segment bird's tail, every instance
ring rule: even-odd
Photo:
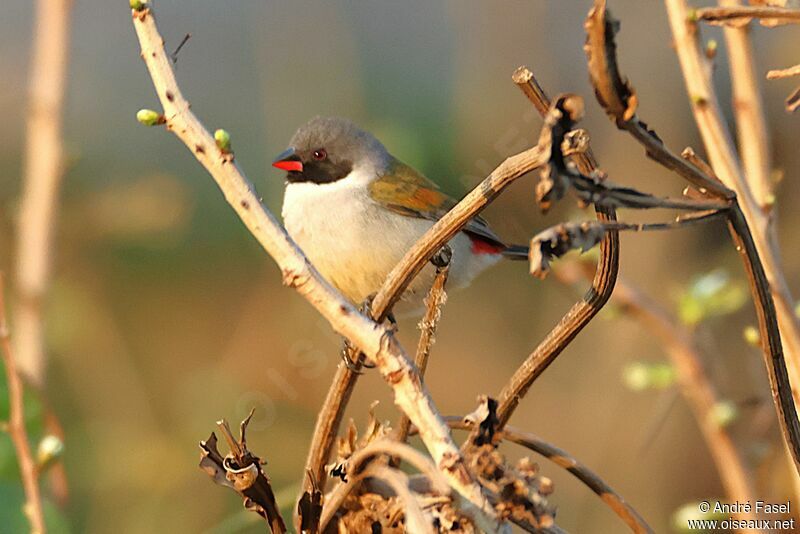
[[[507,258],[513,260],[523,260],[527,261],[529,256],[529,247],[520,245],[509,245],[503,250],[502,255]]]

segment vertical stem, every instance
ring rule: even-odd
[[[445,288],[449,272],[449,264],[442,267],[437,267],[435,279],[425,301],[426,307],[426,312],[419,324],[421,332],[419,339],[414,362],[421,377],[424,377],[437,326],[441,315],[441,308],[447,300]],[[406,442],[411,424],[410,419],[403,413],[396,427],[397,441]]]
[[[793,300],[779,264],[778,249],[768,230],[769,220],[756,201],[754,194],[740,169],[730,135],[723,121],[718,101],[703,64],[702,55],[698,44],[697,25],[689,18],[689,11],[685,0],[665,0],[666,6],[678,56],[697,125],[714,171],[724,184],[736,192],[742,220],[737,222],[739,229],[747,229],[754,247],[750,260],[756,259],[760,272],[765,276],[764,286],[774,299],[758,295],[777,314],[777,325],[785,344],[785,355],[780,350],[780,360],[785,362],[792,379],[779,385],[790,389],[795,405],[800,403],[800,331],[793,307]],[[779,408],[785,433],[787,429],[786,422],[796,426],[797,421],[786,421],[786,406]],[[792,447],[796,466],[798,466],[798,446],[793,442]],[[771,378],[782,378],[773,374],[773,364],[767,364]],[[764,354],[768,361],[774,362],[775,354]],[[797,413],[794,406],[791,413]]]
[[[733,94],[733,110],[736,118],[737,134],[746,180],[758,205],[767,212],[773,202],[770,178],[771,166],[769,148],[769,138],[765,115],[763,100],[759,86],[753,56],[752,45],[750,37],[750,24],[738,28],[727,24],[724,28],[724,34],[727,45]],[[741,0],[720,0],[720,6],[737,7],[742,5]]]
[[[44,534],[46,530],[44,521],[40,491],[37,478],[38,471],[32,455],[25,425],[23,387],[17,368],[10,341],[10,336],[5,313],[4,282],[0,274],[0,343],[7,380],[9,395],[9,411],[8,432],[15,448],[26,500],[25,507],[25,514],[30,522],[32,534]]]
[[[17,244],[15,330],[15,348],[20,370],[35,386],[41,387],[45,379],[42,303],[50,278],[52,239],[59,189],[63,171],[62,121],[69,42],[69,20],[71,0],[36,0],[36,10],[27,127],[23,190],[17,232]]]

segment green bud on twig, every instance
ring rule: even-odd
[[[695,23],[698,22],[699,18],[697,9],[692,8],[687,11],[687,22],[691,23]]]
[[[149,126],[153,126],[162,124],[166,123],[166,118],[161,114],[153,110],[147,109],[142,109],[137,112],[136,117],[139,122],[144,125]]]
[[[64,449],[64,445],[60,438],[53,435],[47,435],[38,443],[37,454],[37,466],[40,472],[42,472],[62,456]]]
[[[719,401],[714,405],[709,413],[709,417],[713,423],[722,428],[726,427],[733,423],[738,417],[739,414],[738,409],[733,402],[725,400],[726,401]]]
[[[217,129],[214,133],[214,138],[217,146],[222,152],[227,153],[231,152],[231,137],[229,133],[223,129]]]
[[[712,59],[716,56],[718,48],[718,42],[714,39],[710,39],[706,44],[705,50],[705,54],[708,59]]]
[[[130,7],[135,11],[140,11],[144,10],[147,6],[147,0],[129,0]]]

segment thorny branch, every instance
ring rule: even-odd
[[[141,2],[132,12],[133,23],[142,49],[142,56],[148,69],[164,111],[163,115],[166,127],[182,140],[215,180],[229,203],[249,230],[280,267],[285,284],[295,289],[325,317],[333,328],[361,350],[379,369],[381,374],[393,391],[396,404],[421,430],[420,435],[435,462],[461,497],[462,510],[483,529],[494,533],[498,529],[494,510],[469,472],[449,432],[407,355],[390,330],[362,315],[321,277],[273,216],[261,204],[252,186],[237,166],[231,151],[218,148],[214,139],[192,112],[178,85],[151,10],[147,4]],[[531,149],[516,159],[509,170],[520,172],[529,164],[532,168],[540,164],[541,155],[537,149]]]
[[[17,368],[10,339],[10,334],[6,316],[4,277],[0,272],[0,342],[9,395],[9,420],[7,424],[7,430],[15,448],[26,500],[24,511],[30,523],[32,534],[44,534],[46,530],[43,512],[41,495],[38,480],[38,470],[31,451],[30,443],[25,424],[23,390],[23,384]]]

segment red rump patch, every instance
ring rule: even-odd
[[[506,248],[501,245],[478,238],[470,235],[471,249],[474,254],[487,254],[496,255],[501,253]]]

